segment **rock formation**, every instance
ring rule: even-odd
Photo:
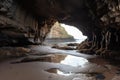
[[[49,31],[51,27],[54,23],[55,19],[51,18],[36,18],[38,17],[32,14],[34,13],[27,11],[29,10],[25,10],[23,6],[19,2],[12,0],[1,0],[0,3],[0,42],[1,42],[0,46],[14,46],[27,45],[32,43],[28,41],[28,38],[33,37],[34,41],[34,42],[38,42],[38,39],[41,43],[43,41],[46,35]]]
[[[0,46],[8,46],[21,45],[25,44],[27,45],[31,43],[28,40],[28,38],[33,38],[35,43],[40,42],[41,44],[44,40],[46,36],[50,31],[50,29],[55,22],[58,21],[66,24],[75,26],[79,28],[88,38],[84,43],[90,46],[85,49],[81,49],[78,45],[78,49],[83,52],[90,52],[101,55],[113,56],[111,55],[117,56],[119,55],[120,45],[120,41],[119,43],[120,37],[120,1],[118,0],[0,0]]]
[[[52,39],[73,39],[73,36],[69,35],[65,29],[65,28],[60,25],[60,23],[56,22],[52,27],[47,37],[45,38]]]

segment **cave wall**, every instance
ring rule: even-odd
[[[34,27],[36,22],[37,24],[37,20],[30,14],[17,4],[18,3],[12,0],[1,0],[0,3],[0,46],[12,46],[19,45],[28,44],[29,42],[23,33],[27,32],[29,28],[33,28],[33,25]]]
[[[88,38],[86,41],[86,43],[90,46],[84,49],[86,50],[79,48],[79,50],[85,53],[99,54],[105,56],[103,55],[112,56],[113,56],[112,54],[116,55],[114,56],[118,56],[120,51],[120,41],[119,43],[120,37],[119,38],[120,34],[120,13],[120,1],[118,0],[59,0],[61,1],[55,0],[33,0],[30,1],[35,4],[30,8],[32,9],[36,9],[32,11],[37,14],[36,15],[45,17],[54,16],[59,22],[75,26],[83,32],[83,34],[87,36]],[[32,3],[28,4],[31,5],[31,4]],[[23,2],[25,3],[24,0]]]
[[[91,0],[86,0],[86,6],[88,9],[88,14],[90,15],[91,19],[91,20],[93,24],[88,28],[88,31],[91,31],[90,36],[88,34],[88,40],[86,40],[83,44],[79,45],[78,50],[79,48],[80,52],[82,52],[92,54],[98,54],[102,56],[112,57],[114,58],[115,56],[119,57],[120,49],[120,23],[119,25],[120,21],[120,1],[118,0],[93,0],[91,3]],[[89,28],[90,28],[94,30],[90,30]],[[93,28],[91,26],[95,26]]]
[[[28,10],[25,9],[23,5],[18,2],[20,1],[14,0],[0,0],[0,46],[21,46],[31,44],[33,44],[27,39],[31,38],[30,39],[32,38],[33,39],[33,43],[37,43],[39,42],[40,43],[42,42],[49,31],[52,24],[52,20],[54,22],[53,18],[40,18],[38,19],[33,13]]]

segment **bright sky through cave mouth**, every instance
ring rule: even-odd
[[[87,37],[83,35],[81,31],[78,29],[76,27],[64,24],[61,24],[61,26],[65,28],[65,29],[68,33],[69,34],[73,36],[75,40],[76,39],[84,39],[84,41]]]

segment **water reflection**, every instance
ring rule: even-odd
[[[75,67],[79,67],[77,66],[83,67],[86,62],[88,62],[88,60],[84,58],[80,57],[79,57],[68,55],[69,56],[65,56],[67,57],[59,63],[61,63],[67,65],[68,65]]]
[[[50,68],[52,69],[44,70],[50,73],[53,73],[61,75],[68,76],[74,73],[68,72],[64,72],[57,68]]]
[[[56,59],[62,59],[60,60],[62,61],[58,60],[59,61],[60,61],[59,63],[66,65],[68,65],[74,67],[84,67],[84,64],[88,62],[88,60],[84,58],[70,55],[65,56],[67,57],[64,56],[64,60],[63,57],[61,56],[58,57],[58,55]],[[52,69],[44,70],[51,73],[56,73],[56,74],[68,76],[72,74],[77,74],[69,71],[67,72],[61,70],[58,68],[50,68]],[[62,57],[62,58],[61,58],[61,57]]]

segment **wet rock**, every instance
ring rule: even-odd
[[[118,59],[119,61],[119,56],[120,56],[118,51],[105,50],[103,52],[102,51],[100,55],[106,58],[116,59],[117,60]]]
[[[53,48],[65,50],[77,50],[75,48],[68,46],[61,46],[63,47],[56,45],[52,46],[52,48]]]
[[[105,78],[106,77],[102,74],[97,74],[96,76],[96,80],[104,80]]]
[[[85,41],[84,41],[78,45],[76,49],[80,50],[83,49],[89,49],[91,45],[91,42]]]
[[[14,58],[18,57],[27,56],[28,54],[31,50],[27,48],[21,47],[1,47],[0,50],[0,59],[9,58],[14,57]]]
[[[120,75],[120,71],[117,71],[116,74]]]
[[[76,43],[71,43],[67,44],[67,46],[78,46],[80,44]]]
[[[104,67],[108,69],[109,70],[113,69],[112,68],[112,66],[110,65],[105,65]]]
[[[66,55],[54,54],[55,55],[51,54],[50,55],[48,54],[49,55],[46,54],[44,55],[31,55],[27,56],[22,59],[18,61],[12,62],[13,64],[18,63],[32,62],[51,62],[58,63],[66,57]]]
[[[111,80],[119,80],[120,78],[120,76],[116,76]]]
[[[95,51],[96,55],[100,55],[105,49],[103,48],[101,48]]]
[[[14,62],[15,63],[19,63],[32,62],[40,61],[43,62],[51,62],[52,60],[52,58],[50,57],[27,57],[21,60],[22,61]]]
[[[77,52],[88,54],[91,54],[92,55],[96,53],[92,50],[90,49],[82,49]]]

